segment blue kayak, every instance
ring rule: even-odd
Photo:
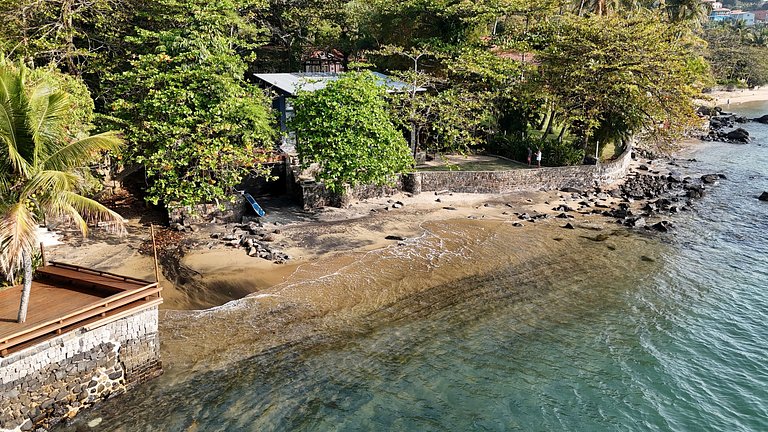
[[[264,217],[265,216],[265,212],[256,201],[249,193],[243,193],[244,196],[258,216],[260,217]]]

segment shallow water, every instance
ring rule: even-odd
[[[705,144],[692,152],[697,161],[684,163],[703,172],[722,172],[728,176],[688,212],[674,218],[676,229],[669,235],[654,237],[618,233],[604,241],[595,241],[595,232],[584,230],[563,239],[556,225],[518,231],[506,224],[462,223],[429,227],[424,236],[408,244],[303,271],[327,273],[321,280],[294,289],[346,287],[349,303],[380,296],[367,311],[313,339],[246,356],[227,367],[154,382],[86,414],[67,429],[89,430],[85,423],[97,417],[104,420],[94,430],[214,431],[219,430],[402,430],[766,431],[768,426],[768,206],[755,197],[768,188],[768,125],[748,124],[757,141],[749,145]],[[738,109],[752,116],[768,112],[768,104],[741,105]],[[223,323],[235,334],[245,330],[231,321]],[[393,303],[393,291],[413,293]],[[409,284],[424,284],[427,288],[413,291]]]

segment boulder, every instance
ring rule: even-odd
[[[720,178],[717,174],[706,174],[708,175],[703,175],[701,178],[702,182],[706,184],[712,184],[717,182]]]
[[[733,142],[745,143],[749,142],[750,138],[749,132],[742,128],[738,128],[729,132],[724,135],[725,138]]]
[[[768,114],[767,114],[760,117],[752,119],[753,121],[765,124],[768,124]]]
[[[763,201],[768,202],[768,191],[765,191],[757,198],[761,201]]]

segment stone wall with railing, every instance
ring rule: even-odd
[[[157,305],[93,329],[84,328],[70,332],[0,358],[0,432],[45,429],[65,419],[73,417],[81,410],[101,400],[121,394],[139,384],[161,374],[162,370],[159,354],[158,321],[158,310]]]

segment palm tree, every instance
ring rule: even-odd
[[[28,69],[0,63],[0,268],[10,280],[23,269],[23,286],[18,317],[18,323],[25,322],[32,280],[33,251],[38,243],[36,228],[46,219],[69,219],[79,227],[83,235],[87,234],[88,222],[107,221],[114,231],[123,231],[122,217],[95,201],[80,195],[84,181],[79,171],[98,151],[118,149],[123,142],[114,131],[86,137],[75,137],[64,122],[65,115],[73,106],[69,95],[42,84],[26,83]]]

